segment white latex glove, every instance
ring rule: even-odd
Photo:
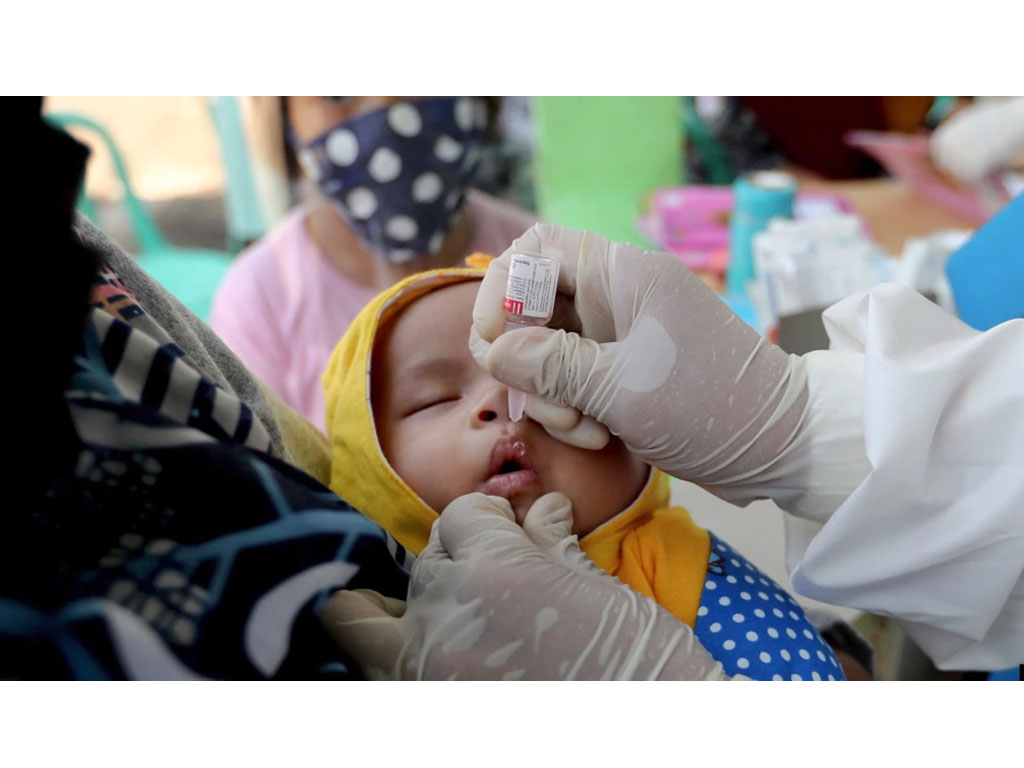
[[[595,567],[580,550],[571,531],[571,504],[565,496],[555,493],[537,499],[519,528],[507,500],[475,493],[455,499],[434,525],[429,542],[412,569],[407,606],[372,593],[338,592],[328,603],[320,617],[339,645],[362,665],[368,676],[416,679],[728,679],[722,668],[697,641],[691,629],[653,602]]]
[[[1005,167],[1016,154],[1024,149],[1024,96],[1007,99],[980,103],[966,108],[951,117],[936,129],[931,138],[930,146],[933,162],[966,184],[980,184],[989,175]]]
[[[759,488],[800,468],[779,466],[801,425],[807,396],[803,362],[762,339],[674,257],[611,241],[590,233],[539,223],[489,265],[475,305],[470,347],[475,357],[495,378],[526,392],[569,407],[604,424],[644,460],[677,477],[711,487],[730,486],[730,500],[743,502],[742,487]],[[552,324],[569,330],[545,328],[519,329],[504,334],[503,299],[511,253],[522,250],[558,255],[560,297]],[[552,407],[557,424],[544,421],[550,416],[535,406],[531,415],[556,435],[572,429],[573,411]],[[572,443],[593,448],[580,438]]]

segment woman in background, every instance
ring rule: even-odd
[[[488,102],[479,97],[440,97],[414,98],[371,96],[367,97],[285,97],[281,99],[287,143],[306,179],[304,200],[268,234],[241,254],[219,288],[212,311],[212,327],[258,378],[321,430],[325,426],[320,376],[335,345],[359,310],[377,293],[407,275],[427,269],[456,265],[474,251],[498,255],[537,220],[532,215],[470,187],[489,122]]]

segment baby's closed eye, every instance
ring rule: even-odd
[[[461,400],[461,393],[436,393],[423,397],[418,398],[404,411],[403,418],[413,416],[424,412],[443,408],[451,405]]]

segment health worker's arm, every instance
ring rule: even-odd
[[[809,597],[896,618],[910,637],[943,669],[1001,669],[1024,662],[1024,320],[1012,320],[981,334],[910,289],[888,285],[849,298],[830,308],[823,317],[834,350],[806,355],[809,398],[805,428],[792,447],[796,483],[775,496],[780,506],[811,520],[787,519],[787,560],[794,589]]]

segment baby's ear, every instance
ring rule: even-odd
[[[473,268],[486,269],[490,263],[494,258],[493,256],[480,252],[475,252],[465,257],[464,262],[466,267]]]

